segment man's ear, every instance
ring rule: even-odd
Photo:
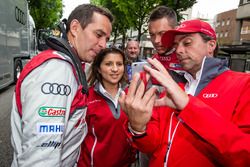
[[[77,33],[78,29],[80,25],[79,21],[75,19],[73,19],[70,24],[70,31],[73,37],[75,37]]]
[[[216,43],[217,45],[216,40],[211,40],[209,41],[208,42],[208,51],[209,55],[213,55],[213,53],[216,48]]]

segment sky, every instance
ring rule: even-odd
[[[85,3],[89,3],[89,0],[63,0],[63,6],[64,4],[63,13],[63,17],[61,18],[68,18],[69,15],[74,8],[81,4]]]
[[[219,13],[233,9],[234,9],[238,8],[239,0],[197,0],[197,2],[193,7],[192,13],[192,17],[198,18],[196,17],[209,18],[213,19],[215,15]]]
[[[193,6],[192,17],[196,17],[197,19],[198,15],[200,17],[213,18],[216,14],[229,10],[237,8],[239,3],[239,0],[197,0],[197,3]],[[65,5],[63,14],[63,18],[67,18],[72,10],[77,6],[80,4],[87,3],[89,3],[89,0],[63,0],[63,4]]]

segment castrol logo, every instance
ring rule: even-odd
[[[43,106],[42,108],[41,106],[38,112],[41,117],[64,117],[65,115],[66,109],[61,107],[47,107]]]

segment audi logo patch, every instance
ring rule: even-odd
[[[216,93],[210,93],[212,94],[205,93],[204,95],[203,93],[203,98],[217,98],[218,96],[218,94]]]
[[[58,95],[65,96],[69,96],[71,92],[71,87],[68,85],[61,84],[55,83],[51,83],[47,82],[45,83],[41,86],[41,90],[43,94],[49,94]]]
[[[24,25],[26,24],[26,17],[24,12],[16,6],[15,9],[15,17],[16,21]]]

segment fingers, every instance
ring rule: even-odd
[[[152,87],[148,89],[145,93],[143,97],[143,102],[145,103],[142,103],[146,105],[144,106],[149,105],[150,105],[152,101],[153,98],[153,104],[156,97],[156,88],[154,87]]]
[[[163,65],[156,59],[154,58],[155,59],[148,58],[147,60],[153,67],[159,71],[166,73],[167,71]]]
[[[156,88],[150,88],[148,91],[144,92],[145,91],[145,87],[143,82],[140,82],[138,88],[137,87],[138,81],[140,81],[138,73],[134,75],[128,90],[128,95],[123,92],[122,92],[119,98],[119,102],[123,110],[126,114],[128,117],[130,123],[134,130],[142,130],[142,128],[146,126],[147,123],[150,119],[152,114],[152,110],[154,105],[154,101],[156,96],[155,93]]]
[[[166,96],[165,97],[158,99],[155,100],[154,106],[169,106],[171,108],[176,109],[177,107],[176,106],[171,99]]]
[[[145,67],[145,70],[154,78],[163,86],[166,86],[163,84],[165,80],[166,82],[168,79],[167,75],[162,72],[157,70],[150,67]]]
[[[130,99],[131,98],[135,96],[136,90],[138,85],[139,79],[140,78],[139,73],[135,73],[133,76],[131,81],[129,87],[127,95]]]
[[[146,103],[146,107],[148,110],[150,117],[151,117],[154,105],[156,99],[156,95],[154,92],[151,97],[150,95],[150,97]]]
[[[155,100],[154,106],[162,106],[166,105],[165,96],[164,98],[160,98]]]
[[[122,91],[120,95],[118,100],[120,105],[122,109],[126,114],[127,116],[128,112],[125,105],[125,100],[126,96],[124,91]]]
[[[135,101],[137,99],[141,99],[144,94],[145,88],[144,82],[140,81],[139,83],[139,87],[138,85],[135,95],[134,96]]]

